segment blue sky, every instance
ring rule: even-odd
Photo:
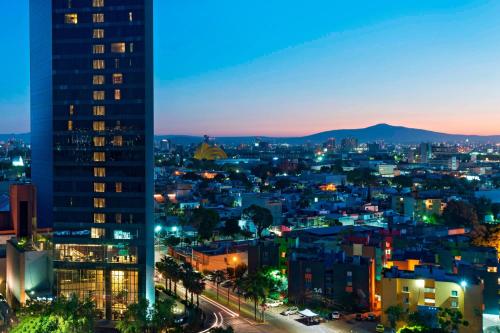
[[[228,135],[300,135],[329,129],[361,127],[382,122],[452,132],[487,134],[499,134],[500,78],[500,3],[495,1],[433,0],[353,0],[345,1],[323,0],[277,0],[229,1],[155,0],[155,125],[157,133]],[[29,131],[29,60],[27,0],[0,3],[0,37],[3,42],[4,75],[0,77],[0,133]]]

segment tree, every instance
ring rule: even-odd
[[[241,229],[239,225],[239,221],[238,220],[233,218],[234,219],[230,219],[226,220],[224,226],[222,230],[222,233],[227,236],[231,236],[233,237],[238,234],[241,233]]]
[[[203,275],[201,273],[197,272],[193,272],[192,278],[191,279],[190,290],[193,295],[193,293],[195,294],[197,298],[196,303],[197,308],[199,308],[199,297],[203,292],[205,289],[205,283],[203,279]]]
[[[175,259],[169,256],[163,256],[160,262],[156,263],[156,267],[159,272],[164,276],[165,280],[165,288],[172,291],[172,282],[174,282],[174,294],[178,293],[177,292],[177,284],[181,277],[180,266],[175,260]],[[169,283],[167,287],[167,282]]]
[[[243,263],[235,267],[234,272],[235,279],[234,282],[233,288],[233,292],[236,292],[238,296],[238,311],[241,311],[241,295],[243,288],[244,290],[245,279],[245,275],[248,269],[247,265]]]
[[[188,300],[188,293],[190,285],[192,282],[192,276],[194,271],[193,270],[190,264],[184,262],[181,266],[182,270],[181,271],[181,278],[185,291],[185,301],[187,304]]]
[[[403,319],[405,313],[403,308],[400,304],[395,306],[391,306],[386,309],[385,309],[384,313],[388,316],[388,319],[390,323],[391,328],[395,329],[396,327],[397,322]]]
[[[363,186],[372,185],[376,183],[377,179],[377,177],[373,175],[371,170],[368,168],[359,168],[351,171],[347,173],[347,180],[352,183],[359,186]]]
[[[16,333],[27,332],[42,333],[46,332],[59,333],[90,333],[94,331],[94,327],[95,319],[98,314],[95,304],[91,299],[85,299],[81,302],[75,294],[68,298],[60,297],[53,301],[29,301],[20,311],[18,315],[19,323],[10,331]]]
[[[247,276],[242,284],[243,288],[243,295],[245,299],[251,299],[254,303],[254,317],[257,321],[257,306],[260,301],[265,301],[269,293],[269,281],[262,273],[258,272]]]
[[[217,301],[219,298],[219,285],[225,280],[226,276],[226,275],[223,270],[218,270],[214,272],[214,280],[216,284],[216,291]]]
[[[459,310],[446,308],[439,308],[438,316],[438,320],[441,327],[444,331],[448,332],[457,331],[462,326],[466,327],[469,326],[469,322],[463,319],[463,314]]]
[[[153,309],[151,319],[151,325],[154,330],[159,332],[163,332],[173,325],[173,318],[174,320],[173,310],[175,303],[174,299],[170,298],[167,298],[159,300],[161,299],[156,300]]]
[[[485,220],[485,216],[486,216],[493,213],[493,205],[491,200],[485,197],[479,197],[481,198],[473,199],[472,203],[477,213],[478,218],[480,222],[484,222]]]
[[[199,239],[203,240],[207,240],[211,238],[213,234],[213,231],[219,222],[219,217],[218,213],[214,210],[210,209],[206,209],[202,207],[194,210],[189,223],[197,229]]]
[[[410,187],[414,186],[413,185],[413,181],[412,177],[403,175],[398,175],[400,176],[396,176],[392,179],[392,183],[399,189]]]
[[[252,205],[247,208],[243,210],[243,215],[252,220],[257,230],[257,234],[258,238],[262,238],[262,232],[267,228],[271,226],[273,222],[273,218],[271,212],[266,208],[256,205]]]
[[[477,214],[475,208],[470,204],[464,201],[460,201],[452,200],[447,205],[443,212],[443,218],[446,225],[453,227],[476,227],[479,223]]]
[[[147,299],[142,298],[136,303],[129,305],[123,316],[123,319],[117,322],[116,327],[121,333],[133,333],[156,332],[161,332],[166,331],[169,327],[173,326],[173,312],[174,300],[169,298],[161,300],[157,300],[152,308],[149,307],[149,303]]]

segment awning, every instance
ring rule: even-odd
[[[306,309],[304,310],[299,312],[299,314],[309,318],[315,317],[319,316],[319,315],[315,313],[308,309]]]

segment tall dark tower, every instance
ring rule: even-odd
[[[153,83],[152,0],[30,0],[31,90],[32,172],[33,183],[38,186],[38,226],[53,226],[55,286],[58,295],[76,294],[80,297],[92,297],[106,319],[117,318],[129,305],[144,297],[154,302],[153,267]]]

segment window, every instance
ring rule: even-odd
[[[94,91],[93,94],[93,100],[104,100],[105,98],[105,92],[103,91]]]
[[[105,208],[106,204],[105,203],[105,198],[94,198],[94,208]]]
[[[493,266],[489,266],[488,268],[487,266],[487,272],[492,273],[496,273],[497,271],[497,267]]]
[[[117,193],[121,193],[122,191],[122,183],[120,182],[116,182],[115,185],[115,190]]]
[[[94,192],[101,193],[105,192],[105,183],[94,183]]]
[[[102,44],[95,44],[97,45],[93,45],[93,54],[104,54],[105,52],[105,46]]]
[[[134,43],[130,43],[129,46],[129,52],[132,53],[134,52]]]
[[[409,291],[409,287],[407,286],[403,286],[402,289],[403,294],[404,293],[408,293]]]
[[[77,24],[78,22],[78,15],[74,13],[68,13],[70,14],[65,14],[65,23],[68,24]]]
[[[95,13],[92,15],[93,19],[93,23],[103,23],[104,21],[104,14],[102,13]]]
[[[95,7],[104,7],[104,0],[93,0],[92,2],[92,6]]]
[[[405,304],[409,304],[410,302],[409,301],[409,297],[405,297],[403,300],[404,305]]]
[[[105,223],[106,218],[105,214],[101,213],[95,213],[93,214],[94,216],[94,223]]]
[[[101,178],[106,176],[106,169],[101,167],[95,167],[94,170],[94,177],[98,177]]]
[[[105,235],[105,229],[101,228],[91,228],[91,238],[98,239],[103,238]]]
[[[121,224],[122,222],[122,214],[120,213],[116,213],[115,216],[115,221],[117,224]]]
[[[114,73],[112,77],[113,81],[113,84],[122,84],[123,82],[123,74],[119,73],[115,73],[115,75]]]
[[[105,129],[105,122],[103,121],[94,121],[93,124],[93,130],[96,131],[104,131]]]
[[[114,136],[112,144],[114,145],[112,146],[116,146],[121,147],[123,144],[123,140],[122,136]]]
[[[133,13],[131,12],[129,12],[129,21],[132,22],[133,20]]]
[[[93,155],[93,161],[96,162],[105,162],[105,153],[103,152],[94,152]]]
[[[346,275],[349,277],[352,277],[352,271],[347,271]]]
[[[451,292],[451,296],[454,297],[458,297],[458,291],[456,290],[452,290]]]
[[[114,99],[117,100],[121,100],[121,90],[119,89],[115,89],[114,94]]]
[[[103,85],[105,82],[105,76],[103,75],[94,75],[93,78],[93,84],[96,85]]]
[[[458,302],[456,301],[451,301],[451,307],[454,308],[458,308]]]
[[[71,120],[69,120],[67,124],[68,131],[72,131],[73,129],[73,121]]]
[[[104,38],[104,29],[93,29],[93,38],[97,39],[101,39]]]
[[[101,69],[105,69],[105,61],[100,59],[96,59],[98,60],[93,60],[93,69],[99,70]]]
[[[93,115],[96,116],[104,116],[105,114],[105,106],[93,106]]]
[[[111,52],[114,53],[125,53],[126,49],[126,44],[123,42],[119,42],[117,43],[112,43],[111,46]]]
[[[75,108],[74,105],[69,105],[69,115],[74,115]]]
[[[103,137],[95,137],[93,138],[94,146],[97,147],[104,147],[105,145],[105,138]]]
[[[121,68],[120,67],[120,59],[115,59],[115,69]]]

